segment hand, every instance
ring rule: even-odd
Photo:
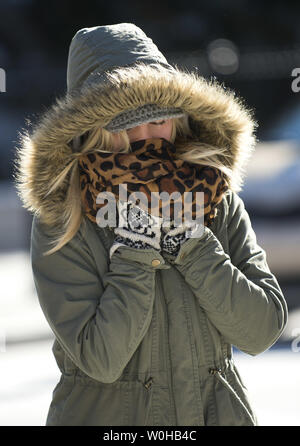
[[[118,226],[113,230],[116,235],[111,251],[110,258],[112,254],[119,246],[124,245],[140,249],[154,248],[160,251],[161,247],[160,248],[161,232],[162,218],[151,215],[136,205],[129,201],[130,202],[124,202],[118,203],[118,215],[119,217]]]
[[[162,238],[161,249],[166,252],[176,257],[178,253],[182,244],[190,238],[200,237],[202,236],[204,227],[200,224],[192,222],[190,223],[185,223],[179,226],[175,227],[174,222],[170,222],[168,226],[161,228],[164,233]]]

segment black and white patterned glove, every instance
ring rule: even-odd
[[[175,257],[177,256],[181,246],[185,241],[192,237],[196,237],[202,234],[201,228],[204,229],[201,225],[196,223],[192,224],[185,224],[175,227],[174,222],[175,221],[171,221],[167,226],[162,226],[162,231],[163,233],[161,245],[161,249]]]
[[[162,218],[154,216],[146,212],[133,203],[131,201],[118,203],[118,211],[119,219],[118,226],[114,230],[116,237],[110,251],[110,259],[112,256],[113,252],[121,246],[127,246],[139,249],[145,249],[154,248],[160,251],[161,247],[160,248],[161,232]]]

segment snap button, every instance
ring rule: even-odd
[[[152,260],[152,266],[156,267],[156,266],[160,265],[161,261],[159,259],[156,259]]]

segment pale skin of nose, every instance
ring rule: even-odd
[[[127,130],[128,137],[131,143],[139,140],[151,138],[165,138],[166,140],[170,140],[172,132],[172,118],[167,120],[161,120],[143,124],[140,125]],[[117,151],[121,148],[118,134],[114,134],[115,142],[114,150]]]

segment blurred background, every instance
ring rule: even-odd
[[[32,215],[22,208],[13,183],[15,147],[18,143],[18,131],[37,120],[40,113],[46,110],[56,98],[65,94],[68,48],[73,36],[80,28],[126,22],[136,23],[152,39],[170,62],[208,78],[215,78],[229,88],[235,90],[255,112],[259,126],[257,131],[258,143],[254,154],[247,168],[244,188],[240,195],[244,201],[259,243],[266,250],[269,267],[276,276],[283,291],[289,307],[289,320],[287,328],[275,345],[257,357],[251,357],[234,349],[236,361],[246,384],[261,425],[300,425],[300,230],[300,2],[293,0],[277,1],[235,0],[201,2],[197,1],[132,1],[116,0],[112,2],[93,0],[78,3],[67,0],[44,2],[33,0],[2,0],[0,6],[0,261],[1,287],[0,336],[0,425],[44,425],[53,390],[60,377],[51,349],[54,337],[39,306],[32,277],[29,253]]]

